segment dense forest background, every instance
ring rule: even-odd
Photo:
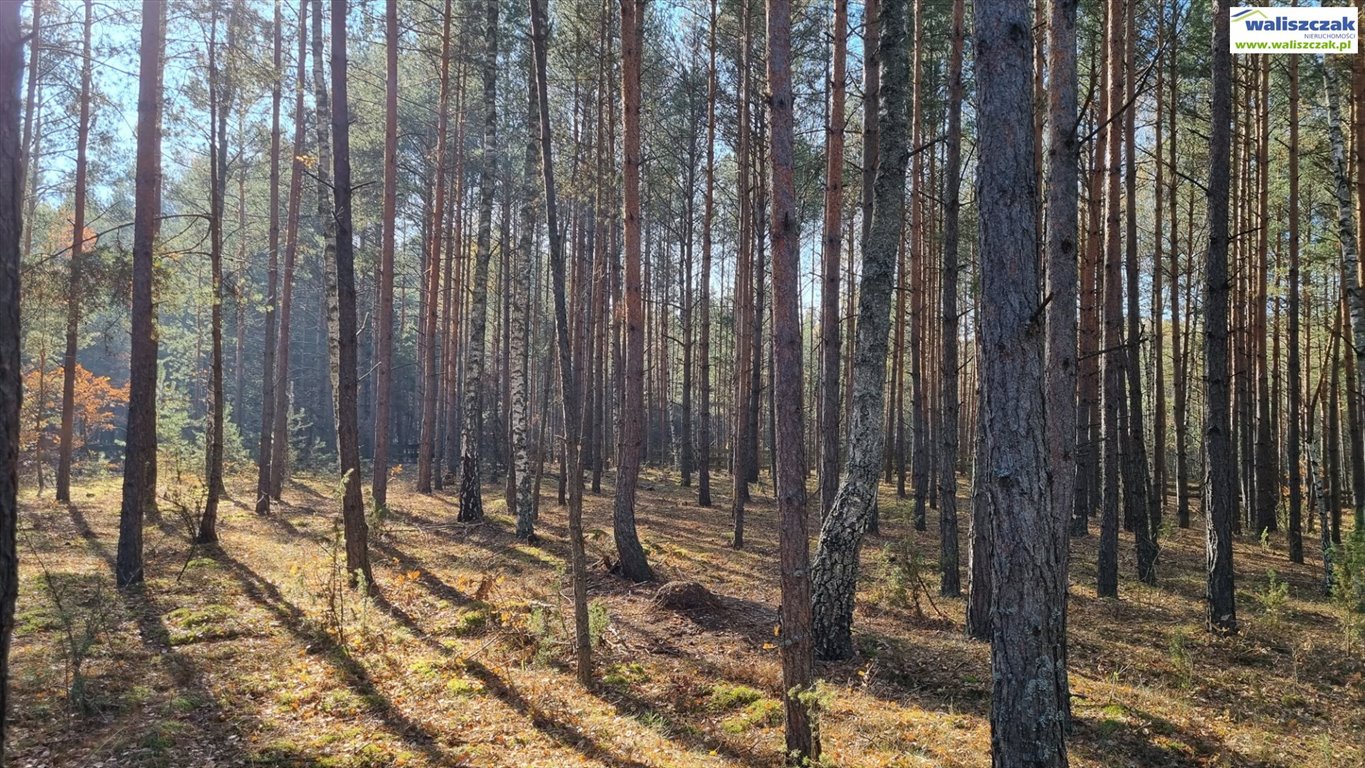
[[[1227,5],[1158,0],[531,1],[475,0],[31,0],[22,6],[20,321],[18,585],[9,739],[17,765],[1067,765],[1116,765],[1351,766],[1365,759],[1365,398],[1365,309],[1357,242],[1365,217],[1365,58],[1228,54]]]

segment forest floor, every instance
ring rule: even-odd
[[[116,478],[80,482],[68,507],[27,494],[21,503],[21,585],[13,658],[12,765],[139,768],[143,766],[607,766],[774,766],[781,760],[780,669],[773,639],[778,598],[775,517],[770,485],[756,486],[743,552],[729,549],[728,478],[717,478],[715,508],[698,508],[693,491],[646,470],[637,520],[659,579],[698,581],[720,598],[715,608],[682,612],[650,606],[658,585],[631,585],[605,571],[599,561],[611,550],[610,495],[587,497],[586,517],[598,682],[591,691],[577,685],[571,665],[564,515],[546,478],[537,547],[516,542],[499,486],[485,486],[486,523],[456,525],[454,496],[413,494],[403,478],[389,492],[393,510],[374,534],[372,549],[379,597],[362,600],[338,586],[345,577],[335,562],[335,481],[303,478],[289,484],[283,509],[266,518],[250,512],[252,480],[231,477],[221,520],[222,547],[192,551],[174,503],[163,502],[164,522],[147,526],[147,588],[124,596],[112,589],[120,484]],[[1198,520],[1194,529],[1169,531],[1163,542],[1159,588],[1135,581],[1131,535],[1121,537],[1121,600],[1095,598],[1096,536],[1073,540],[1069,614],[1074,766],[1365,766],[1365,659],[1358,623],[1322,595],[1315,545],[1306,566],[1288,564],[1281,538],[1235,543],[1241,635],[1215,639],[1203,630],[1204,539]],[[827,760],[839,766],[989,766],[989,647],[962,635],[965,601],[938,597],[936,511],[925,533],[909,525],[911,503],[882,488],[882,533],[866,542],[855,630],[860,655],[851,662],[819,666],[827,693],[821,727]]]

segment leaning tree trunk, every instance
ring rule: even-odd
[[[1228,346],[1228,216],[1231,134],[1231,56],[1229,50],[1229,0],[1215,0],[1214,27],[1211,39],[1211,72],[1212,94],[1209,137],[1208,234],[1205,304],[1205,425],[1206,455],[1207,573],[1208,625],[1213,632],[1233,632],[1237,631],[1232,548],[1232,524],[1238,496],[1229,407]]]
[[[494,192],[495,167],[493,161],[497,146],[496,96],[498,37],[498,0],[486,0],[486,22],[487,48],[483,65],[483,91],[485,115],[483,145],[480,173],[480,198],[476,242],[476,253],[473,273],[466,357],[459,513],[457,519],[462,522],[474,522],[484,519],[479,472],[482,391],[484,386],[487,280],[491,248],[491,222]]]
[[[847,455],[841,484],[832,507],[822,525],[819,547],[812,569],[814,650],[821,659],[844,659],[853,655],[852,624],[860,545],[876,503],[877,482],[886,444],[883,427],[891,290],[895,277],[897,251],[904,220],[908,101],[907,10],[905,0],[882,0],[877,23],[880,30],[880,97],[883,107],[878,114],[879,152],[871,220],[863,246],[863,271],[859,290],[857,332],[853,353],[852,409],[849,422]]]
[[[613,530],[622,574],[633,581],[651,581],[653,575],[637,533],[635,519],[636,496],[643,444],[644,317],[641,296],[641,258],[640,179],[641,148],[640,125],[641,95],[640,87],[644,0],[621,0],[623,139],[624,290],[626,326],[624,386],[618,443],[617,481],[613,519]]]
[[[84,291],[82,268],[84,259],[85,231],[85,216],[88,168],[87,153],[90,130],[90,109],[92,62],[91,47],[93,16],[93,0],[84,0],[84,15],[82,61],[73,210],[72,240],[67,298],[67,311],[58,466],[56,478],[56,501],[70,503],[70,482],[73,454],[74,418],[74,396],[80,316],[80,299]]]
[[[979,469],[988,499],[994,543],[991,728],[993,764],[996,768],[1066,766],[1067,694],[1064,607],[1066,596],[1065,547],[1068,527],[1064,515],[1054,511],[1049,497],[1043,336],[1035,327],[1043,309],[1039,292],[1038,231],[1030,81],[1032,58],[1029,34],[1032,22],[1028,0],[979,0],[975,5],[980,142],[993,150],[982,155],[978,173],[979,235],[983,302],[981,307],[984,462]]]
[[[570,541],[570,555],[578,681],[586,687],[592,683],[592,663],[586,585],[586,559],[583,542],[582,519],[583,485],[580,447],[582,443],[580,407],[575,362],[571,355],[570,327],[565,286],[565,261],[558,219],[549,109],[547,65],[548,23],[546,5],[539,0],[530,0],[536,80],[535,84],[539,126],[540,155],[550,259],[563,425],[564,429],[564,454],[570,480],[567,519]]]
[[[335,141],[336,250],[337,298],[339,341],[339,386],[337,392],[337,444],[343,483],[343,521],[347,570],[352,586],[361,580],[369,589],[374,587],[368,552],[368,531],[361,488],[357,399],[358,391],[357,318],[351,201],[352,195],[349,144],[350,115],[348,105],[346,0],[341,0],[333,6],[331,22],[332,34],[331,69],[335,109],[332,116]]]
[[[117,547],[116,576],[119,588],[143,583],[143,515],[156,515],[156,412],[157,340],[155,306],[153,302],[154,251],[159,228],[161,173],[161,66],[163,4],[157,0],[143,0],[140,57],[132,267],[129,401],[119,538]]]
[[[23,74],[23,40],[20,28],[18,3],[12,3],[0,9],[0,90],[6,96],[0,106],[0,764],[3,760],[9,708],[10,652],[18,587],[17,527],[18,453],[22,378],[20,343],[20,318],[21,204],[24,178],[19,126],[19,87]]]

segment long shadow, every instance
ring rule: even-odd
[[[651,768],[648,764],[615,754],[599,742],[570,725],[559,720],[553,715],[527,699],[510,681],[504,679],[479,661],[473,660],[466,663],[466,670],[483,684],[485,689],[530,721],[536,729],[561,745],[574,749],[587,758],[599,761],[613,768]]]
[[[134,588],[119,591],[126,611],[134,618],[142,644],[150,652],[152,661],[160,659],[176,687],[191,694],[195,705],[195,719],[201,730],[211,738],[217,757],[240,759],[244,753],[226,731],[240,730],[233,725],[245,722],[253,731],[258,724],[249,718],[225,712],[205,682],[201,671],[194,662],[172,645],[169,630],[162,619],[163,611],[144,584]],[[89,524],[80,508],[74,504],[67,504],[68,513],[78,534],[109,567],[111,575],[116,574],[116,559]]]
[[[1223,742],[1200,733],[1178,727],[1169,720],[1139,709],[1125,706],[1123,712],[1139,722],[1134,724],[1103,716],[1079,715],[1073,717],[1072,751],[1108,765],[1117,753],[1129,756],[1135,761],[1131,765],[1177,768],[1199,768],[1214,762],[1221,764],[1230,757],[1232,764],[1249,768],[1286,768],[1286,763],[1255,760],[1231,749]]]
[[[692,750],[720,754],[751,768],[757,768],[769,764],[760,757],[736,748],[728,742],[707,735],[705,731],[691,725],[684,720],[665,713],[652,702],[632,692],[621,690],[612,690],[609,694],[598,697],[612,706],[618,715],[636,719],[648,716],[656,717],[671,735],[670,739]]]
[[[304,646],[322,650],[321,656],[334,668],[348,688],[358,695],[391,732],[438,764],[443,764],[450,759],[440,748],[438,739],[422,725],[401,712],[375,685],[367,669],[337,645],[336,641],[321,628],[314,625],[302,611],[283,596],[276,586],[220,548],[210,553],[237,580],[247,597],[274,615],[282,627]]]

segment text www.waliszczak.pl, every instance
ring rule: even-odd
[[[1238,41],[1234,42],[1235,49],[1240,50],[1315,51],[1327,51],[1348,50],[1351,46],[1351,41],[1347,40],[1341,41]]]

